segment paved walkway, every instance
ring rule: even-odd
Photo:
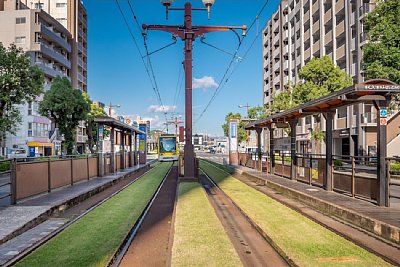
[[[150,164],[154,160],[149,160],[147,164],[134,166],[136,167],[129,168],[109,176],[93,178],[88,181],[84,181],[71,186],[65,187],[55,190],[50,193],[37,196],[20,202],[16,205],[4,207],[0,207],[0,244],[1,244],[10,239],[21,234],[30,228],[40,223],[50,215],[54,211],[65,209],[72,202],[78,202],[92,194],[97,192],[102,188],[107,187],[113,184],[118,180],[123,178],[124,176],[136,171]]]

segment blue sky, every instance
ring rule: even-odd
[[[164,114],[158,109],[159,104],[138,52],[114,0],[85,0],[88,16],[88,65],[89,92],[91,99],[122,106],[116,110],[118,114],[129,115],[134,118],[138,116],[151,119],[153,127],[160,128],[165,120]],[[242,61],[228,81],[220,91],[202,118],[194,126],[194,131],[216,135],[222,135],[222,125],[226,114],[231,111],[245,113],[246,109],[240,109],[238,105],[248,103],[252,106],[262,105],[262,64],[261,35],[246,58]],[[193,120],[196,121],[214,93],[216,85],[220,83],[231,59],[231,56],[201,43],[199,39],[195,41],[193,55],[193,77],[201,80],[195,81],[198,88],[193,90]],[[184,83],[180,83],[178,77],[182,76],[183,42],[179,39],[176,44],[152,55],[151,59],[163,104],[176,112],[184,117]],[[208,21],[206,12],[193,12],[193,25],[250,25],[266,0],[216,0],[211,12],[211,20]],[[170,11],[168,22],[165,18],[165,9],[158,0],[130,0],[140,23],[179,25],[183,24],[183,11]],[[244,40],[238,54],[241,58],[255,38],[258,30],[262,29],[266,21],[277,8],[280,1],[271,0],[255,25]],[[205,41],[231,53],[235,51],[238,44],[238,38],[230,32],[207,33]],[[172,42],[171,35],[164,32],[148,31],[148,50],[153,51]],[[142,37],[130,11],[127,0],[118,0],[128,20],[135,37],[139,44],[141,53],[145,53]],[[172,7],[184,7],[185,0],[176,0]],[[201,0],[191,0],[193,7],[203,7]],[[235,61],[232,70],[239,63]],[[179,94],[174,102],[177,89]],[[169,120],[173,114],[167,114]]]

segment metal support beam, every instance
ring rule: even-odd
[[[123,169],[127,168],[126,167],[126,158],[125,147],[126,139],[126,135],[124,130],[122,130],[121,133],[121,147],[122,153],[121,166],[119,166]]]
[[[376,101],[377,111],[378,116],[377,123],[377,168],[378,182],[379,186],[378,191],[377,204],[380,206],[384,206],[389,207],[389,178],[387,175],[386,167],[387,147],[387,120],[386,116],[381,116],[381,110],[386,110],[389,102],[390,101],[387,100],[383,101]]]
[[[269,131],[269,145],[270,163],[270,168],[269,168],[271,176],[273,173],[274,175],[275,163],[274,150],[273,133],[274,129],[270,126],[268,127]]]
[[[115,128],[113,127],[112,126],[110,135],[111,151],[110,165],[111,167],[111,173],[115,173],[115,141]]]
[[[333,117],[334,117],[332,113],[326,113],[324,115],[326,119],[326,131],[325,135],[326,151],[326,165],[324,178],[323,185],[326,191],[332,191],[332,162],[333,140]]]
[[[259,171],[263,172],[262,171],[262,160],[261,143],[261,138],[262,128],[258,128],[256,129],[257,137],[257,149],[258,163]]]
[[[138,163],[137,148],[137,133],[135,133],[134,138],[134,165],[136,166]]]
[[[296,180],[297,161],[296,152],[296,143],[297,127],[298,119],[295,119],[290,121],[291,135],[290,133],[291,143],[291,174],[290,179],[292,180]]]

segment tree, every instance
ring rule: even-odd
[[[391,80],[399,84],[400,82],[400,1],[396,0],[388,0],[379,2],[375,9],[364,18],[364,25],[365,29],[368,34],[370,42],[365,45],[363,49],[363,66],[366,73],[366,77],[370,79],[375,78],[383,78]]]
[[[16,128],[21,121],[21,116],[18,107],[18,105],[33,101],[42,93],[44,80],[44,73],[36,66],[31,66],[30,57],[22,49],[18,48],[13,44],[8,48],[5,48],[0,41],[0,140],[1,142],[7,132],[15,135]]]
[[[240,143],[243,141],[247,140],[247,133],[245,129],[244,128],[247,123],[241,120],[241,114],[239,113],[233,114],[235,113],[230,112],[226,115],[225,119],[225,123],[222,126],[224,133],[225,137],[229,135],[229,120],[232,119],[237,119],[239,120],[238,131],[238,143]]]
[[[329,56],[324,56],[321,58],[313,58],[303,67],[299,70],[299,78],[304,81],[296,85],[293,90],[293,101],[297,104],[301,104],[321,97],[338,90],[348,87],[352,85],[352,79],[347,73],[336,66]]]
[[[90,110],[90,106],[84,97],[81,91],[73,89],[69,80],[65,77],[56,77],[52,82],[51,89],[44,94],[43,100],[39,105],[39,113],[42,115],[47,117],[53,121],[60,131],[60,133],[64,135],[63,150],[70,154],[72,153],[74,147],[76,128],[79,124],[80,121],[87,119],[87,115]]]
[[[91,101],[90,97],[87,93],[83,93],[84,98],[86,102],[90,107],[90,110],[87,115],[86,123],[86,127],[88,138],[88,145],[91,152],[92,153],[94,153],[94,146],[97,142],[97,129],[96,124],[94,120],[100,117],[107,116],[106,112],[99,106]]]
[[[249,108],[248,113],[248,118],[251,119],[261,119],[266,117],[266,111],[264,107],[260,106],[255,106],[257,107],[253,107]]]

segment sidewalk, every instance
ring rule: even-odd
[[[379,207],[369,202],[354,198],[334,192],[328,192],[323,189],[300,182],[294,181],[274,175],[272,175],[249,168],[241,166],[235,166],[235,172],[245,176],[260,185],[265,185],[282,194],[290,198],[298,200],[306,204],[323,213],[337,218],[394,243],[400,244],[400,207]]]
[[[120,171],[120,172],[107,176],[93,178],[88,181],[84,181],[71,186],[65,187],[55,190],[48,194],[44,194],[21,201],[16,205],[4,207],[0,207],[0,245],[46,220],[49,216],[55,212],[63,210],[82,201],[111,186],[127,176],[149,166],[154,160],[149,160],[146,164],[140,165]]]

